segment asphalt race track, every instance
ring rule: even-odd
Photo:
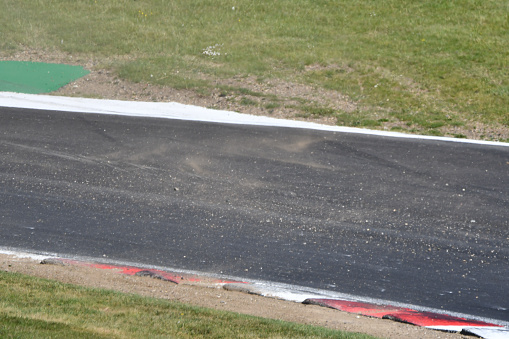
[[[107,258],[281,282],[425,306],[500,320],[509,322],[509,147],[397,138],[274,127],[267,127],[33,110],[0,107],[0,246]]]

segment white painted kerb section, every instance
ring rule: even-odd
[[[445,141],[461,143],[469,143],[509,147],[509,143],[494,142],[442,137],[424,136],[347,127],[322,125],[314,123],[280,119],[244,114],[221,110],[217,110],[171,102],[137,102],[114,100],[106,100],[82,98],[26,94],[6,92],[0,92],[0,107],[11,107],[86,113],[93,113],[117,115],[161,118],[233,124],[283,127],[309,129],[325,131],[383,136],[400,138]]]

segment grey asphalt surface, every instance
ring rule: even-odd
[[[501,320],[509,322],[509,147],[490,146],[282,128],[219,124],[172,120],[30,110],[0,107],[0,246],[100,257],[288,283],[396,301]]]

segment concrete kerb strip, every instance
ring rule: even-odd
[[[71,259],[50,257],[52,258],[46,258],[41,261],[41,264],[48,264],[68,266],[74,265],[78,266],[95,268],[105,270],[110,270],[119,271],[117,273],[134,276],[144,276],[153,278],[178,284],[196,285],[197,284],[228,284],[233,283],[238,284],[243,283],[240,281],[211,278],[204,275],[200,276],[192,274],[174,272],[158,269],[140,267],[108,264],[91,262]]]
[[[363,134],[397,138],[441,141],[509,147],[509,143],[443,137],[425,136],[348,127],[322,125],[316,123],[279,119],[268,117],[237,113],[228,111],[211,109],[171,102],[137,102],[114,100],[102,100],[96,99],[25,94],[6,92],[0,92],[0,106],[31,109],[50,110],[83,113],[88,113],[157,118],[186,120],[219,123],[296,128],[345,133]]]
[[[116,262],[112,264],[104,259],[90,258],[81,258],[68,259],[54,253],[34,254],[22,249],[0,248],[0,253],[23,258],[28,258],[41,261],[41,264],[53,264],[67,266],[75,265],[106,270],[114,270],[120,274],[146,276],[177,284],[190,285],[197,285],[205,287],[221,287],[226,290],[242,292],[256,295],[301,303],[318,305],[365,316],[398,321],[432,329],[450,332],[460,332],[466,334],[471,334],[488,339],[500,339],[509,338],[509,323],[491,319],[471,318],[467,315],[424,308],[413,305],[402,304],[380,300],[292,285],[254,280],[247,280],[223,276],[212,275],[194,271],[186,271],[163,267],[149,267],[132,263]]]
[[[438,313],[418,311],[413,309],[388,305],[380,305],[369,303],[355,302],[342,300],[326,299],[308,299],[303,303],[318,305],[367,316],[397,321],[437,330],[452,332],[458,332],[477,335],[481,337],[492,339],[509,337],[509,329],[501,325]]]
[[[47,258],[42,260],[40,264],[74,265],[89,267],[106,270],[114,270],[121,274],[149,277],[178,284],[210,286],[215,287],[220,286],[227,291],[234,291],[291,301],[322,306],[366,316],[397,321],[436,330],[451,332],[460,332],[466,334],[471,334],[488,339],[498,339],[509,338],[509,328],[498,324],[440,313],[416,310],[411,308],[351,300],[326,298],[322,295],[299,290],[294,288],[286,288],[268,283],[258,282],[239,281],[234,279],[219,279],[205,275],[174,272],[164,270],[132,266],[116,265],[61,258]]]

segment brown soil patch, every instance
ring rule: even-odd
[[[90,71],[88,75],[73,82],[52,93],[52,95],[135,101],[162,102],[173,102],[210,108],[271,117],[285,119],[308,121],[335,126],[336,119],[332,117],[318,117],[314,118],[302,117],[303,112],[293,107],[300,104],[299,100],[305,100],[308,105],[317,104],[331,108],[351,111],[355,109],[355,104],[346,97],[336,92],[320,90],[309,86],[277,80],[268,80],[261,83],[254,77],[236,77],[225,80],[216,80],[202,74],[202,78],[213,84],[244,89],[262,94],[258,96],[227,93],[219,89],[212,89],[210,95],[204,95],[191,90],[175,89],[171,87],[154,85],[146,83],[135,83],[121,79],[108,70],[100,69],[98,60],[74,56],[59,52],[51,52],[27,48],[12,56],[4,57],[0,56],[0,60],[11,60],[56,63],[64,63],[72,65],[79,65]],[[277,107],[273,107],[272,102],[264,95],[277,96]],[[107,64],[109,60],[101,60],[101,64]]]
[[[213,284],[176,284],[147,277],[129,276],[120,274],[115,271],[76,266],[42,265],[39,261],[2,254],[0,254],[0,269],[7,272],[15,272],[82,286],[100,288],[164,299],[177,301],[188,304],[221,310],[230,311],[262,317],[320,326],[334,329],[368,334],[384,338],[438,338],[465,339],[472,338],[461,334],[429,330],[424,328],[392,321],[366,317],[322,307],[291,302],[232,291],[227,291]]]

